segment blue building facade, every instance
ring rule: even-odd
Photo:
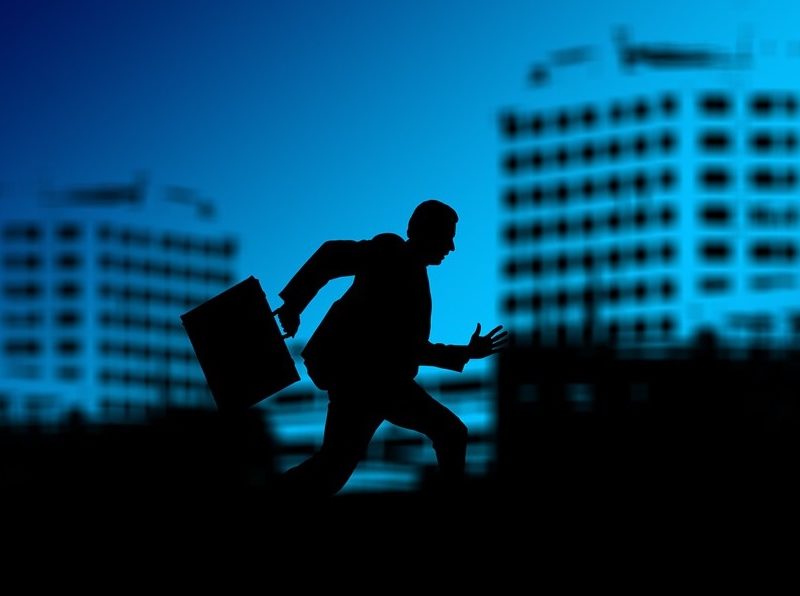
[[[677,345],[705,331],[736,341],[793,341],[800,321],[797,293],[798,232],[800,228],[797,176],[798,93],[785,84],[785,73],[793,57],[787,42],[785,54],[765,58],[750,48],[698,64],[702,51],[684,52],[677,47],[625,46],[595,52],[593,64],[558,72],[500,115],[503,220],[500,231],[506,247],[501,268],[505,280],[501,304],[521,339],[535,343],[617,342],[652,345]],[[650,63],[631,62],[631,56],[646,58]],[[666,56],[678,63],[657,62]]]

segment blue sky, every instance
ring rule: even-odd
[[[202,1],[135,2],[4,0],[0,8],[0,210],[12,209],[9,198],[32,200],[38,184],[61,186],[130,180],[137,170],[149,171],[152,189],[171,184],[191,187],[218,202],[220,226],[242,236],[241,274],[258,276],[272,299],[303,261],[327,238],[366,238],[387,230],[402,234],[413,207],[428,197],[451,203],[461,215],[455,253],[430,274],[434,300],[433,340],[464,342],[478,320],[487,328],[501,321],[498,303],[500,140],[495,123],[499,109],[526,97],[526,72],[532,63],[555,48],[584,44],[608,44],[610,27],[628,23],[646,38],[730,42],[741,26],[791,36],[798,10],[792,3],[733,0],[705,2],[563,1],[556,3],[525,1],[290,2]],[[300,335],[307,338],[333,298],[346,287],[338,281],[308,309]]]

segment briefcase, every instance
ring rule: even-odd
[[[253,405],[299,380],[299,376],[258,279],[250,277],[182,315],[181,319],[207,381],[212,396],[220,410],[241,410]]]

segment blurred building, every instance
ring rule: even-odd
[[[501,265],[505,280],[501,306],[520,336],[535,343],[590,343],[611,341],[653,344],[677,344],[706,329],[735,340],[788,340],[800,329],[800,304],[797,299],[800,204],[798,200],[798,92],[785,83],[786,73],[798,66],[795,46],[773,42],[767,56],[753,39],[730,50],[673,44],[637,44],[618,38],[616,47],[586,47],[578,57],[584,64],[568,63],[561,51],[531,71],[534,88],[501,115],[504,220],[501,232],[506,248]]]
[[[66,410],[78,408],[91,418],[103,420],[137,420],[153,409],[169,405],[195,407],[212,405],[205,381],[178,316],[235,283],[237,240],[233,235],[224,233],[185,206],[147,204],[141,184],[106,187],[92,187],[42,194],[38,201],[20,201],[17,210],[3,210],[0,225],[0,375],[6,411],[11,421],[27,419],[53,420]],[[29,395],[49,396],[46,406],[34,409]]]

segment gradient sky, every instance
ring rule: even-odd
[[[0,11],[0,210],[13,209],[13,200],[33,201],[38,187],[130,181],[137,170],[149,172],[152,203],[161,200],[156,190],[168,184],[187,186],[218,202],[220,228],[242,236],[241,275],[255,274],[277,306],[276,294],[305,259],[326,239],[366,238],[385,231],[402,233],[414,205],[431,196],[452,204],[461,215],[455,253],[430,273],[434,302],[432,340],[464,343],[478,320],[487,327],[501,321],[498,306],[499,140],[496,123],[498,109],[527,98],[526,75],[531,64],[551,50],[571,45],[608,43],[611,26],[629,24],[644,38],[730,42],[742,26],[792,37],[800,10],[793,2],[711,1],[496,1],[292,1],[71,1],[3,0]],[[300,336],[306,337],[346,282],[337,282],[307,310]]]

